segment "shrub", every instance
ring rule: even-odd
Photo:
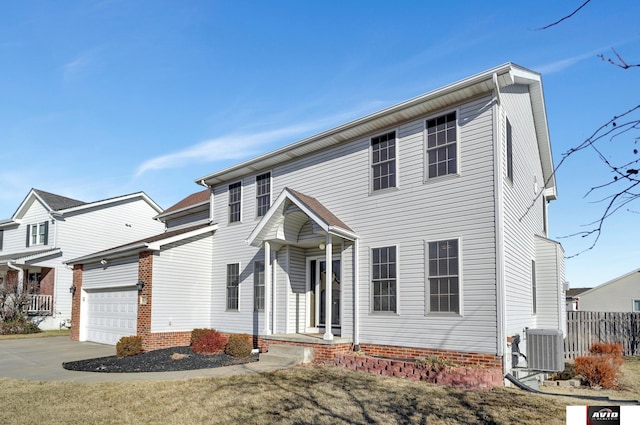
[[[223,335],[217,331],[211,329],[209,332],[206,332],[199,336],[197,340],[192,344],[191,348],[193,352],[203,354],[215,354],[222,353],[227,342],[227,338]]]
[[[4,322],[0,321],[0,335],[27,334],[39,333],[41,330],[36,324],[28,320],[17,319],[13,320]]]
[[[142,342],[142,337],[138,336],[127,336],[120,339],[116,345],[116,357],[121,358],[136,355],[143,353]]]
[[[416,359],[416,364],[419,368],[437,371],[440,371],[445,369],[459,367],[459,365],[443,357],[435,355],[429,355],[426,357],[420,357]]]
[[[623,349],[622,344],[614,343],[594,343],[589,350],[592,355],[607,355],[612,356],[616,358],[622,359]]]
[[[620,369],[623,362],[621,344],[609,343],[594,343],[590,349],[591,356],[581,357],[576,358],[575,363],[576,372],[582,376],[584,382],[592,387],[613,388],[617,386]]]
[[[191,335],[190,345],[193,346],[194,343],[203,335],[207,333],[215,332],[215,330],[214,329],[202,328],[197,328],[192,330]]]
[[[231,334],[225,347],[225,353],[234,357],[245,357],[249,356],[252,352],[253,348],[253,339],[251,335],[245,334]]]

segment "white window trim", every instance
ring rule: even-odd
[[[369,136],[367,140],[368,144],[369,181],[368,183],[369,187],[369,195],[384,193],[386,193],[400,189],[400,166],[399,143],[399,128],[392,128]],[[373,156],[372,139],[391,132],[395,132],[395,144],[394,148],[395,152],[395,185],[396,186],[378,190],[374,190],[373,185]]]
[[[640,299],[633,299],[632,302],[632,312],[640,312],[640,309],[638,310],[635,309],[635,306],[636,302],[640,302]]]
[[[243,206],[244,208],[243,201],[243,184],[242,180],[240,180],[233,183],[229,183],[227,186],[227,220],[228,224],[233,225],[238,224],[243,222]],[[229,186],[239,183],[240,185],[240,217],[239,221],[235,221],[233,223],[230,219],[229,201],[230,193]]]
[[[369,264],[368,268],[369,292],[369,315],[376,316],[399,316],[401,313],[400,290],[400,267],[401,263],[400,258],[400,248],[398,244],[381,244],[378,246],[373,246],[369,248]],[[373,249],[386,248],[387,247],[395,247],[396,253],[396,311],[374,311],[374,290],[372,273],[373,265]]]
[[[46,234],[48,225],[46,227],[44,222],[33,223],[28,225],[29,227],[29,247],[33,246],[37,246],[44,245],[44,241],[40,232],[40,228],[43,227],[46,229],[44,235],[46,239],[47,235]],[[33,230],[34,226],[36,229],[36,241],[34,244],[33,240],[34,234]]]
[[[233,313],[241,311],[241,285],[242,265],[240,261],[234,262],[225,263],[225,298],[224,296],[225,310],[224,308],[225,313]],[[238,306],[236,310],[228,309],[228,295],[227,291],[228,285],[227,281],[228,279],[228,265],[232,265],[237,263],[238,267],[238,291],[237,295],[238,301]]]
[[[255,200],[256,204],[255,213],[255,219],[260,220],[265,216],[258,216],[258,208],[257,201],[258,197],[257,192],[257,177],[265,174],[269,173],[269,190],[270,188],[269,197],[269,208],[271,207],[273,200],[273,170],[270,170],[259,173],[257,173],[254,178],[255,194]],[[242,212],[242,205],[241,210]]]
[[[424,242],[424,273],[425,277],[424,286],[424,300],[425,316],[434,317],[450,318],[455,317],[464,317],[464,287],[463,264],[463,237],[442,237],[426,240]],[[447,312],[434,312],[430,311],[429,260],[429,243],[444,241],[448,240],[458,240],[458,278],[459,300],[459,313]]]
[[[460,118],[460,107],[448,109],[422,118],[423,134],[423,183],[439,181],[459,177],[462,173],[461,154],[460,156],[461,148],[461,133],[459,124]],[[427,121],[431,119],[446,115],[453,112],[456,112],[456,150],[457,172],[455,173],[429,178],[428,173],[428,152]]]

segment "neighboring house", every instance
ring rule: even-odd
[[[71,318],[71,304],[72,270],[64,265],[65,260],[158,232],[163,224],[153,219],[161,210],[147,195],[141,192],[88,203],[32,188],[10,219],[0,221],[0,279],[4,285],[10,282],[23,288],[28,285],[32,295],[29,313],[42,329],[56,329],[68,325]]]
[[[547,202],[556,199],[556,185],[540,74],[508,63],[196,180],[211,191],[208,213],[194,211],[193,222],[205,227],[188,231],[211,232],[213,236],[181,245],[178,253],[164,247],[171,239],[134,248],[130,279],[137,275],[144,285],[139,295],[136,325],[147,349],[188,343],[192,327],[212,327],[226,333],[250,333],[262,345],[292,342],[313,347],[317,359],[332,359],[333,353],[358,347],[369,353],[393,357],[415,357],[434,353],[464,364],[511,369],[510,336],[522,334],[521,351],[526,348],[525,328],[565,329],[564,258],[561,246],[547,236]],[[74,296],[74,307],[101,279],[116,282],[95,264],[104,253],[73,259],[77,285],[83,289]],[[87,340],[86,319],[71,333],[74,339]],[[181,223],[190,222],[188,208],[182,210]],[[195,274],[210,280],[206,286]]]
[[[592,288],[571,288],[566,291],[566,311],[575,311],[579,310],[579,304],[580,294],[581,294],[591,289]]]
[[[640,312],[640,269],[636,269],[626,274],[583,292],[579,295],[578,310],[583,311],[612,312]]]

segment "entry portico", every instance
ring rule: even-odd
[[[287,284],[291,287],[304,288],[304,308],[289,312],[288,301],[284,301],[286,321],[293,319],[296,323],[296,329],[307,331],[314,327],[318,331],[324,327],[323,340],[334,340],[334,331],[339,331],[343,337],[340,317],[345,310],[341,307],[348,289],[357,298],[357,265],[346,273],[341,273],[343,266],[342,257],[348,250],[348,263],[353,266],[357,264],[357,234],[347,225],[316,199],[289,188],[284,188],[269,210],[247,238],[247,243],[258,248],[263,247],[264,257],[264,335],[271,335],[273,330],[272,324],[278,304],[283,304],[272,293],[276,285]],[[278,282],[275,278],[274,267],[276,259],[275,253],[284,247],[297,249],[302,255],[289,256],[285,282]],[[357,343],[357,302],[353,302],[348,320],[353,331],[354,342]],[[293,267],[304,269],[306,282],[297,281],[289,272]],[[325,253],[321,258],[316,254],[318,249]],[[347,244],[351,249],[345,250]],[[313,250],[316,255],[312,257]]]

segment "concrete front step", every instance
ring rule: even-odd
[[[313,348],[309,347],[281,344],[269,344],[269,351],[260,355],[260,360],[274,358],[287,359],[295,364],[306,363],[311,363],[314,359]]]

